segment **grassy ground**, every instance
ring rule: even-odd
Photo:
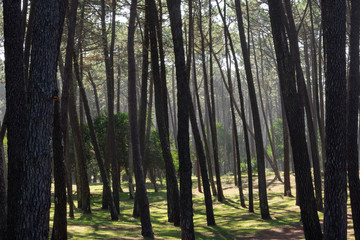
[[[195,234],[197,239],[304,239],[301,227],[299,213],[299,209],[295,204],[295,198],[285,197],[282,196],[283,186],[280,182],[274,181],[268,188],[268,199],[272,220],[262,221],[259,211],[259,205],[257,193],[257,188],[255,188],[255,213],[249,213],[248,209],[240,207],[239,203],[238,190],[233,183],[233,177],[228,176],[224,176],[222,180],[226,202],[220,204],[213,196],[216,226],[209,227],[206,223],[206,215],[203,194],[198,192],[196,179],[193,179],[193,199]],[[101,202],[102,184],[91,184],[91,190],[92,214],[84,215],[80,211],[76,210],[74,219],[68,219],[68,229],[69,239],[142,239],[140,220],[132,217],[133,200],[129,199],[127,186],[122,186],[125,192],[120,194],[120,220],[115,222],[111,221],[109,212],[101,209]],[[150,184],[148,186],[148,194],[150,205],[150,211],[154,234],[156,239],[180,239],[180,229],[167,222],[167,215],[166,194],[164,186],[160,187],[160,191],[156,194]],[[275,176],[268,174],[268,184],[272,181]],[[247,197],[247,184],[245,180],[244,184],[245,192],[244,192]],[[350,219],[348,228],[352,230],[352,223]],[[51,218],[53,217],[53,209],[52,207]],[[295,196],[295,189],[293,188],[293,193]],[[322,212],[319,218],[323,218]],[[50,225],[52,227],[52,219]],[[256,187],[256,181],[254,183]]]

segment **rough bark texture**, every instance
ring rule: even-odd
[[[325,174],[325,200],[324,223],[324,239],[346,239],[347,229],[347,210],[346,206],[347,192],[346,186],[347,182],[346,175],[346,161],[345,157],[346,145],[346,72],[345,49],[345,30],[346,2],[343,0],[337,1],[332,0],[328,1],[321,1],[322,5],[322,19],[324,34],[324,47],[326,67],[325,71],[326,85],[326,151]]]
[[[347,154],[348,174],[350,195],[352,212],[353,225],[356,239],[360,239],[360,188],[359,173],[358,150],[358,135],[357,137],[358,129],[358,113],[359,103],[358,99],[359,93],[359,38],[360,16],[360,5],[359,1],[352,0],[351,3],[351,21],[350,44],[350,73],[348,89],[347,116],[347,148],[346,152]]]
[[[135,66],[134,45],[135,23],[137,0],[131,0],[130,15],[128,31],[128,78],[129,76],[128,86],[129,117],[131,137],[136,181],[136,194],[139,194],[139,203],[141,215],[142,235],[145,237],[153,238],[154,236],[150,219],[149,204],[145,185],[142,162],[141,157],[139,140],[137,118],[137,112],[136,89],[136,71]]]
[[[253,117],[253,121],[255,134],[256,148],[256,152],[258,168],[259,193],[261,213],[262,219],[271,219],[268,206],[267,195],[266,182],[265,169],[264,152],[262,134],[260,119],[256,97],[256,95],[253,78],[251,70],[250,53],[249,55],[248,46],[246,42],[243,23],[242,16],[240,1],[239,0],[235,0],[239,32],[240,37],[243,56],[244,61],[249,93],[251,108]]]
[[[311,176],[309,157],[307,150],[305,135],[305,124],[299,96],[296,90],[295,72],[289,51],[286,38],[285,29],[283,22],[281,11],[283,11],[281,2],[274,0],[269,0],[269,11],[276,55],[277,65],[281,91],[285,107],[293,152],[294,164],[295,165],[297,189],[300,202],[301,215],[305,237],[308,239],[322,239],[322,234],[316,207]]]
[[[322,193],[322,186],[320,168],[320,161],[315,130],[314,123],[312,115],[311,107],[309,95],[306,89],[305,81],[304,76],[301,65],[300,54],[298,43],[298,39],[295,24],[292,13],[290,1],[289,0],[285,0],[285,5],[288,21],[289,23],[288,34],[290,41],[290,51],[292,55],[293,61],[295,65],[297,82],[299,95],[300,95],[302,104],[305,108],[306,112],[306,117],[308,130],[308,134],[310,139],[311,157],[313,162],[314,176],[316,198],[317,210],[323,210]]]
[[[21,221],[22,211],[19,207],[21,181],[24,176],[23,164],[24,160],[25,132],[25,121],[23,120],[26,115],[25,108],[26,101],[25,94],[25,89],[23,71],[23,39],[21,33],[21,1],[3,0],[3,7],[4,18],[5,56],[6,91],[7,126],[8,130],[8,157],[9,161],[8,168],[8,197],[7,201],[8,207],[8,211],[12,213],[7,216],[8,232],[8,239],[16,239],[17,235],[16,231]]]
[[[164,109],[167,108],[167,101],[163,102],[163,87],[159,69],[159,61],[158,57],[156,29],[155,27],[157,20],[157,12],[155,2],[154,0],[148,0],[146,5],[148,6],[146,14],[149,23],[151,54],[152,73],[153,77],[155,93],[155,106],[157,123],[162,151],[165,163],[167,187],[168,213],[168,218],[169,222],[174,222],[174,226],[179,226],[180,222],[179,198],[179,194],[177,182],[175,169],[170,149],[167,113]]]
[[[183,45],[181,12],[180,7],[180,0],[167,0],[168,7],[170,18],[171,28],[174,47],[176,72],[178,91],[177,95],[178,99],[178,135],[179,157],[180,187],[180,200],[181,222],[181,235],[182,239],[195,239],[193,219],[192,196],[192,185],[191,176],[192,170],[189,145],[189,107],[191,104],[191,98],[187,79],[185,61],[185,57]]]
[[[22,180],[21,195],[21,208],[22,214],[21,222],[17,227],[17,232],[16,237],[11,239],[48,239],[49,225],[51,170],[52,150],[51,145],[53,125],[54,100],[57,96],[56,77],[56,70],[63,23],[64,19],[66,3],[65,1],[53,0],[48,1],[42,0],[38,0],[35,5],[34,28],[34,33],[32,45],[30,72],[28,90],[31,94],[27,95],[27,133],[25,139],[25,161],[24,168],[25,172]]]

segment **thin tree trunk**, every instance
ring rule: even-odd
[[[143,169],[141,155],[140,150],[138,130],[137,123],[137,112],[136,89],[136,71],[135,66],[134,45],[135,23],[137,0],[131,0],[130,15],[128,31],[128,75],[129,79],[128,83],[129,111],[129,117],[131,137],[132,147],[133,152],[134,160],[136,183],[136,194],[139,194],[139,203],[141,215],[142,233],[143,236],[153,239],[154,236],[150,219],[149,204],[145,185]]]
[[[261,213],[262,219],[271,219],[270,215],[269,210],[267,198],[266,179],[265,171],[264,152],[263,144],[262,133],[260,122],[260,118],[257,103],[255,90],[251,68],[250,56],[247,45],[245,37],[241,8],[240,2],[239,0],[235,0],[239,32],[241,43],[245,68],[251,106],[253,118],[256,145],[256,149],[258,168],[259,193]]]
[[[56,200],[55,202],[54,219],[52,237],[53,240],[58,240],[67,239],[67,220],[66,215],[67,211],[66,206],[66,171],[64,155],[64,149],[62,143],[62,131],[61,124],[60,103],[57,95],[55,96],[53,122],[54,124],[52,138],[53,136],[53,160],[54,168],[55,192],[54,197]]]
[[[105,194],[107,194],[107,198],[110,207],[111,219],[117,221],[119,212],[117,210],[115,205],[113,196],[111,191],[109,179],[106,173],[105,167],[103,161],[101,157],[100,149],[98,144],[92,118],[91,119],[90,109],[80,74],[79,70],[78,61],[76,54],[74,54],[74,65],[78,86],[79,86],[80,94],[83,100],[84,108],[88,124],[91,140],[93,145],[98,166],[100,170],[101,177],[105,190]]]
[[[96,85],[92,77],[92,76],[91,72],[88,72],[88,76],[90,81],[93,88],[95,99],[95,101],[97,116],[101,115],[100,114],[100,107],[98,94]]]
[[[212,56],[213,52],[212,41],[212,10],[211,1],[209,0],[209,46],[210,50],[209,61],[210,59],[209,65],[210,71],[209,75],[210,89],[209,110],[209,114],[211,132],[213,147],[214,161],[216,178],[217,190],[218,192],[217,197],[219,202],[225,201],[225,197],[224,197],[222,188],[220,172],[220,168],[217,137],[216,121],[216,117],[215,113],[216,109],[215,104],[214,81],[213,71]],[[207,79],[208,78],[204,78],[205,82],[204,83],[206,87],[208,86]]]
[[[116,150],[115,127],[114,104],[114,72],[113,65],[114,67],[113,56],[114,51],[115,31],[115,19],[116,1],[114,0],[112,2],[112,18],[111,31],[112,33],[111,38],[110,49],[108,48],[105,17],[105,0],[101,0],[101,18],[102,38],[103,52],[105,61],[106,73],[107,98],[108,114],[108,127],[107,125],[108,142],[107,140],[108,148],[107,155],[111,162],[112,172],[111,171],[113,192],[114,201],[117,212],[119,212],[119,180],[118,161],[116,157]]]
[[[151,53],[152,72],[155,91],[155,104],[157,124],[163,156],[165,163],[167,187],[168,213],[168,222],[174,222],[175,227],[180,224],[179,194],[175,170],[170,149],[168,125],[168,117],[166,107],[167,109],[167,101],[164,102],[163,87],[161,76],[159,71],[157,41],[156,31],[157,13],[156,5],[154,0],[148,0],[146,5],[148,6],[146,14],[147,20],[149,24]]]
[[[191,101],[191,97],[187,78],[182,33],[182,25],[180,5],[180,0],[172,0],[174,1],[167,0],[168,9],[169,11],[171,28],[173,39],[175,59],[176,72],[178,91],[177,95],[178,97],[178,136],[179,158],[180,188],[180,200],[181,222],[181,235],[182,239],[189,239],[187,240],[195,239],[193,219],[192,196],[191,165],[189,143],[189,107],[195,117],[195,112]]]
[[[315,189],[316,195],[316,204],[319,211],[323,210],[322,197],[322,188],[320,168],[320,163],[317,144],[317,139],[316,139],[314,123],[312,118],[312,114],[309,96],[306,89],[304,77],[303,72],[301,66],[300,55],[298,45],[297,33],[296,33],[294,20],[292,14],[291,6],[289,0],[284,0],[285,6],[289,23],[288,32],[289,30],[290,47],[293,61],[295,65],[297,83],[299,91],[300,97],[301,97],[300,102],[305,108],[306,112],[306,117],[310,142],[312,158],[313,162],[314,174]]]

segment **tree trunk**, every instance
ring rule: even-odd
[[[105,190],[105,194],[107,194],[107,197],[110,208],[111,218],[113,220],[118,220],[118,215],[119,213],[115,205],[113,196],[111,191],[109,179],[106,173],[105,167],[103,161],[101,157],[100,149],[97,140],[95,130],[92,119],[90,113],[90,109],[87,98],[85,90],[80,75],[77,56],[74,53],[74,65],[76,76],[77,81],[82,99],[83,99],[84,108],[88,124],[91,140],[94,148],[95,154],[96,159],[100,170],[101,177]]]
[[[22,181],[20,204],[20,210],[22,214],[20,225],[12,227],[17,228],[15,237],[9,239],[48,239],[49,227],[49,219],[51,194],[50,190],[51,184],[51,171],[52,149],[51,144],[53,125],[54,103],[54,99],[57,99],[56,74],[56,69],[60,47],[60,43],[65,13],[66,5],[64,1],[37,1],[35,6],[34,27],[34,33],[32,45],[30,72],[28,91],[32,93],[27,96],[27,115],[26,128],[28,129],[25,139],[25,160],[24,168],[25,172]]]
[[[192,196],[191,165],[189,143],[189,108],[195,113],[194,108],[192,106],[190,93],[187,78],[185,62],[185,57],[183,45],[182,30],[182,23],[180,5],[180,0],[172,0],[174,1],[167,0],[168,7],[170,18],[170,22],[173,40],[174,48],[176,72],[178,91],[177,95],[178,99],[178,136],[179,158],[180,190],[180,200],[181,222],[181,235],[182,239],[189,239],[187,240],[195,239],[193,219]]]
[[[345,50],[346,28],[346,1],[322,1],[321,9],[324,34],[324,50],[326,66],[325,70],[326,86],[326,152],[325,175],[325,200],[324,223],[324,239],[347,239],[347,208],[346,204],[347,196],[346,155],[345,156],[346,148],[346,61]]]
[[[115,127],[114,104],[114,68],[113,58],[115,35],[115,17],[116,1],[114,0],[112,2],[112,24],[111,29],[112,33],[111,37],[110,50],[108,47],[107,38],[105,16],[106,18],[105,7],[105,0],[101,0],[101,18],[102,38],[103,52],[105,61],[106,73],[106,77],[108,114],[108,127],[107,125],[108,143],[107,141],[108,147],[107,156],[111,162],[112,172],[111,170],[113,193],[114,201],[117,212],[119,212],[119,180],[118,161],[116,157],[116,150]]]
[[[359,47],[360,7],[359,1],[351,1],[351,15],[350,50],[350,73],[348,89],[347,116],[347,151],[346,149],[347,156],[349,185],[352,214],[353,223],[355,235],[355,239],[360,239],[360,187],[359,172],[358,149],[357,143],[358,121],[358,115],[359,103],[358,99],[359,93]]]
[[[269,11],[276,55],[277,65],[280,85],[288,123],[296,173],[297,190],[300,202],[301,215],[305,237],[308,239],[322,239],[322,234],[316,207],[311,176],[309,157],[307,150],[305,135],[305,124],[299,96],[296,89],[295,73],[294,68],[287,44],[285,29],[283,22],[284,11],[281,2],[274,0],[269,0]]]
[[[239,0],[235,0],[239,32],[245,68],[251,106],[253,118],[256,145],[256,149],[258,168],[259,193],[261,213],[262,219],[271,219],[270,215],[269,210],[267,198],[266,179],[265,171],[264,152],[262,134],[260,122],[260,118],[257,103],[255,90],[251,68],[250,56],[247,45],[245,37],[241,8],[240,2]]]
[[[6,231],[7,223],[6,225],[7,215],[7,205],[6,203],[7,199],[6,178],[5,174],[6,170],[6,163],[4,158],[3,157],[3,140],[0,140],[0,167],[0,236],[4,237],[5,240],[6,236]]]
[[[19,205],[21,194],[21,185],[24,174],[23,164],[24,162],[24,148],[25,144],[26,122],[22,119],[26,119],[26,110],[24,106],[26,102],[24,98],[25,92],[23,58],[23,37],[21,34],[21,0],[13,1],[3,0],[4,26],[5,69],[6,83],[6,99],[7,119],[5,119],[8,131],[8,181],[8,194],[7,205],[8,211],[12,213],[7,216],[7,227],[8,239],[16,239],[18,230],[23,219],[22,216],[23,211]]]
[[[322,197],[322,188],[320,168],[320,163],[314,124],[312,116],[311,106],[310,101],[310,97],[306,89],[304,77],[303,72],[301,66],[300,55],[298,45],[297,33],[296,32],[294,20],[292,14],[291,6],[289,0],[285,0],[285,6],[289,23],[288,34],[290,41],[290,50],[296,70],[296,74],[298,89],[301,99],[300,103],[305,107],[306,113],[306,117],[310,141],[311,151],[313,163],[316,198],[317,210],[323,210]]]
[[[67,239],[67,219],[66,215],[67,211],[66,206],[66,171],[64,155],[64,150],[62,142],[62,131],[61,124],[60,103],[57,96],[53,96],[56,97],[54,104],[54,111],[53,120],[54,124],[52,138],[53,136],[53,158],[54,170],[55,190],[54,199],[56,199],[55,204],[54,219],[52,237],[53,240],[58,240]]]
[[[140,150],[137,119],[137,112],[136,89],[136,71],[135,66],[134,45],[135,23],[137,0],[131,0],[130,15],[128,31],[128,75],[129,79],[128,83],[129,111],[129,117],[131,137],[132,147],[133,152],[134,160],[136,183],[136,194],[139,194],[139,202],[141,215],[142,233],[143,237],[155,238],[154,236],[150,219],[149,204],[145,185],[143,169]]]
[[[163,89],[162,80],[159,72],[158,55],[156,35],[156,30],[155,26],[157,21],[157,12],[156,5],[154,0],[148,0],[146,5],[148,6],[146,14],[147,20],[149,24],[151,51],[151,56],[152,72],[154,84],[155,92],[155,104],[157,124],[163,156],[164,157],[166,172],[167,189],[168,209],[168,222],[174,222],[175,227],[180,224],[179,195],[175,170],[170,149],[168,125],[167,114],[167,110],[163,110],[167,107],[167,101],[164,102]]]

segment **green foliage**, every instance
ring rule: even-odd
[[[128,117],[127,113],[119,113],[115,115],[115,125],[116,147],[116,152],[117,156],[120,166],[124,167],[128,167],[128,132],[129,126]],[[94,119],[94,126],[97,138],[101,153],[105,160],[106,154],[106,139],[107,135],[108,115],[100,115]],[[97,164],[93,161],[95,161],[95,157],[93,151],[93,147],[91,141],[88,125],[86,124],[83,129],[85,144],[86,155],[88,160],[91,164],[87,166],[94,171],[92,171],[93,174],[97,172]]]
[[[273,133],[273,135],[271,136],[274,142],[274,144],[277,160],[280,162],[282,162],[284,157],[284,152],[283,133],[283,122],[281,118],[279,118],[273,124],[271,133]],[[273,156],[270,144],[268,147],[267,145],[267,151],[270,156]]]
[[[148,162],[148,166],[150,166],[156,169],[161,169],[162,171],[165,167],[162,151],[160,143],[159,134],[157,130],[152,130],[150,135],[149,142],[149,152],[147,160]]]

